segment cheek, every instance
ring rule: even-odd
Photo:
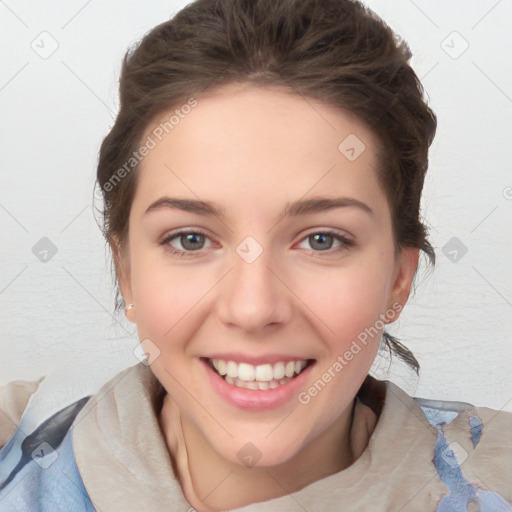
[[[307,303],[315,312],[315,329],[323,333],[324,353],[319,363],[316,376],[301,393],[298,398],[310,415],[314,424],[311,428],[311,436],[316,435],[335,421],[346,407],[361,385],[368,372],[377,353],[384,324],[381,315],[385,312],[390,289],[392,260],[381,259],[379,265],[374,259],[372,265],[367,264],[355,265],[345,269],[339,268],[316,278],[313,285],[303,290],[303,296],[308,297]]]
[[[211,287],[211,283],[201,277],[195,268],[190,265],[171,265],[166,259],[166,255],[159,251],[145,249],[141,246],[134,248],[131,254],[131,279],[133,298],[136,308],[136,322],[140,337],[154,339],[157,344],[161,346],[164,338],[181,339],[177,334],[187,323],[192,311],[197,311],[197,306]]]
[[[331,269],[327,272],[319,272],[309,282],[303,281],[298,295],[305,298],[304,302],[309,306],[316,316],[316,324],[323,325],[322,329],[332,348],[341,351],[363,332],[375,325],[381,314],[385,312],[389,300],[392,268],[392,261],[388,258],[383,258],[379,261],[372,259],[372,263],[361,261],[353,265]],[[380,335],[368,338],[369,343],[373,338],[380,341]],[[382,322],[378,322],[377,328],[382,328]]]

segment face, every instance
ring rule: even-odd
[[[417,249],[406,249],[397,254],[393,240],[390,207],[377,178],[376,138],[360,121],[349,114],[282,89],[264,89],[237,84],[197,98],[197,105],[163,136],[154,129],[171,117],[168,112],[146,131],[156,143],[143,160],[129,220],[129,235],[124,256],[118,263],[122,269],[121,290],[126,302],[136,306],[126,314],[135,323],[150,359],[151,369],[177,404],[187,425],[223,458],[239,464],[246,451],[259,458],[258,465],[268,466],[284,463],[327,434],[348,412],[377,352],[385,313],[395,320],[408,295],[418,256]]]

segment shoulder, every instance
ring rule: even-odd
[[[0,447],[5,444],[14,431],[32,394],[36,391],[44,377],[39,378],[41,379],[35,381],[17,380],[12,381],[7,384],[0,387]]]
[[[494,511],[509,510],[512,499],[512,488],[509,483],[512,473],[512,413],[455,401],[439,401],[413,398],[421,407],[427,419],[438,431],[433,460],[438,475],[450,491],[450,495],[456,495],[461,499],[467,499],[467,503],[474,501],[479,503],[481,511]],[[450,510],[451,503],[446,503],[447,508],[442,510]]]
[[[82,481],[75,461],[72,442],[73,428],[70,427],[59,446],[55,449],[48,443],[42,442],[32,454],[32,458],[0,492],[0,510],[8,510],[12,512],[20,512],[30,510],[45,512],[53,512],[57,510],[64,510],[68,512],[95,512]]]
[[[36,392],[43,377],[35,382],[16,380],[0,388],[0,418],[1,422],[0,465],[0,510],[19,511],[36,510],[42,512],[64,510],[72,512],[93,511],[92,506],[88,508],[88,499],[75,462],[72,443],[73,423],[75,418],[90,397],[88,396],[74,402],[52,415],[31,432],[26,432],[18,425],[32,395]]]
[[[512,449],[512,412],[476,406],[465,402],[433,400],[415,397],[414,399],[420,406],[430,424],[439,429],[454,442],[459,438],[467,445],[473,449],[488,447],[498,442],[503,449]]]

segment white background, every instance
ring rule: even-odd
[[[92,209],[94,177],[100,143],[112,124],[117,110],[117,84],[121,59],[129,45],[184,6],[184,1],[22,1],[0,1],[0,370],[0,385],[15,379],[34,379],[66,372],[71,382],[84,378],[91,393],[120,370],[138,362],[132,352],[138,341],[133,327],[120,316],[113,316],[114,299],[109,257]],[[512,361],[512,187],[512,37],[509,28],[512,11],[511,0],[453,1],[374,0],[366,2],[409,42],[414,55],[411,61],[427,92],[429,101],[439,120],[423,202],[423,211],[439,261],[433,273],[420,272],[416,292],[393,331],[413,351],[421,365],[421,380],[405,388],[418,397],[462,401],[512,412],[510,368]],[[57,247],[57,253],[43,264],[31,250],[45,236]],[[455,236],[468,250],[453,263],[443,252],[444,245]],[[44,60],[30,46],[49,49],[58,43],[56,51]]]

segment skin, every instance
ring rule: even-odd
[[[129,235],[125,249],[113,242],[121,290],[126,303],[136,305],[126,316],[135,323],[141,340],[148,339],[161,351],[150,367],[168,393],[160,417],[165,432],[170,432],[169,412],[172,399],[179,407],[195,495],[207,498],[201,503],[193,496],[187,496],[198,511],[229,509],[279,496],[348,467],[355,460],[349,437],[354,399],[377,353],[381,335],[370,338],[368,343],[306,406],[294,398],[276,409],[247,412],[227,403],[208,384],[199,358],[213,352],[232,352],[256,355],[283,354],[317,360],[302,390],[307,390],[346,351],[357,336],[397,303],[403,306],[407,300],[418,259],[418,249],[404,247],[397,253],[393,238],[390,207],[375,171],[377,139],[361,121],[348,113],[281,88],[260,88],[238,83],[197,98],[199,104],[144,158],[129,220]],[[318,197],[349,197],[365,203],[373,213],[351,206],[291,217],[280,217],[287,202]],[[225,217],[205,216],[164,207],[145,212],[151,204],[164,196],[213,201],[224,208]],[[208,235],[187,258],[170,252],[194,247],[179,237],[162,245],[159,240],[181,228],[198,228]],[[367,147],[356,160],[350,161],[337,148],[349,134],[355,134]],[[246,237],[251,235],[264,250],[256,260],[248,264],[235,250]],[[236,455],[248,441],[257,447],[262,456],[254,468],[246,468]],[[310,236],[331,229],[353,241],[351,247],[333,238],[325,241],[322,251]],[[168,112],[147,129],[147,134],[169,116]]]

